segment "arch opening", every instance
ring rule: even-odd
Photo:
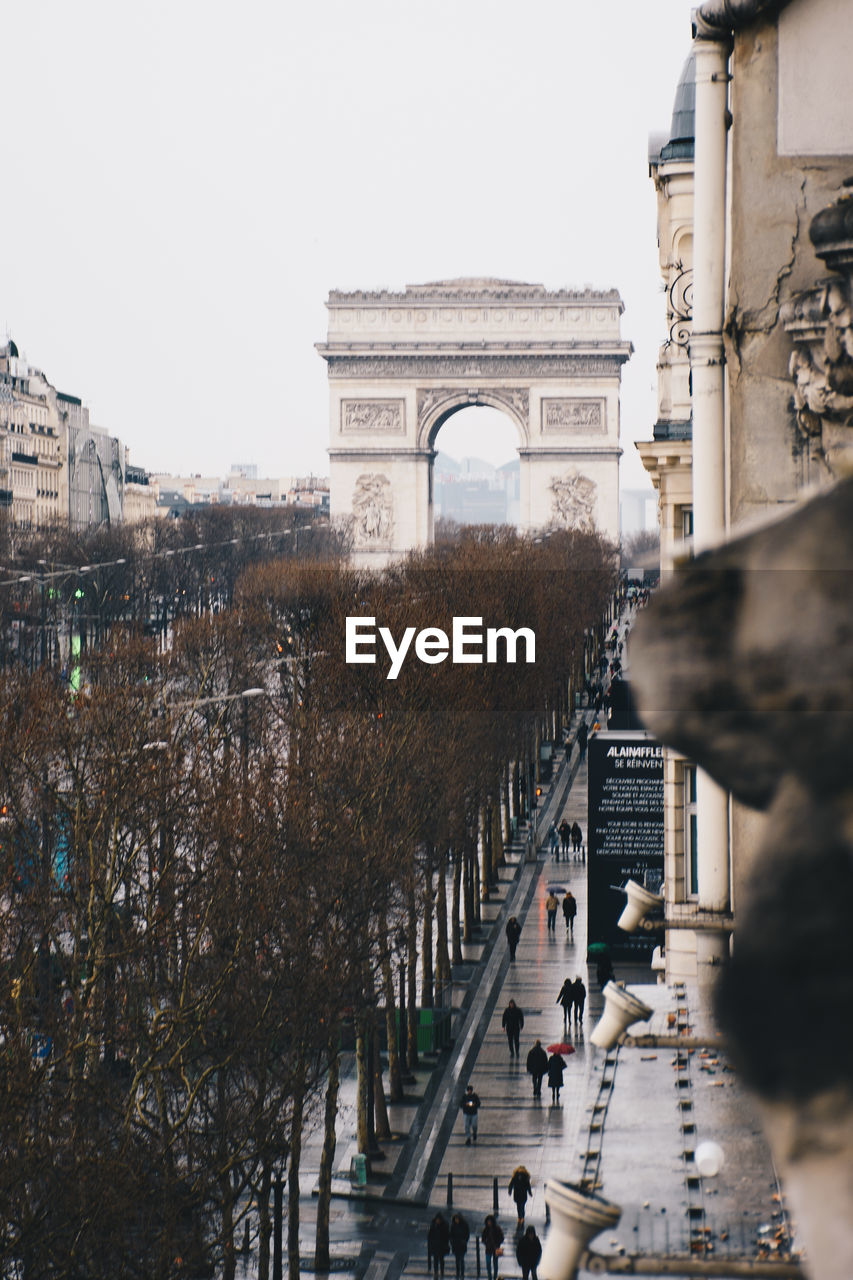
[[[439,533],[450,524],[489,524],[518,526],[520,522],[520,462],[518,451],[523,442],[519,428],[508,413],[488,406],[466,405],[452,408],[435,423],[430,434],[430,443],[434,453],[431,488],[433,523]]]

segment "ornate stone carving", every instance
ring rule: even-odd
[[[798,294],[781,308],[781,320],[796,345],[788,367],[793,380],[797,423],[804,438],[836,478],[853,474],[853,196],[847,196],[815,216],[810,227],[810,236],[819,257],[842,278],[821,281],[812,289]]]
[[[674,345],[687,350],[692,329],[693,269],[683,267],[682,262],[676,262],[675,267],[676,274],[667,291],[667,321],[669,325],[669,336],[665,346]]]
[[[478,355],[426,354],[408,355],[397,353],[386,356],[373,355],[368,356],[325,353],[330,378],[374,377],[415,378],[546,378],[550,376],[618,376],[619,367],[630,357],[627,351],[618,350],[606,356],[540,355]]]
[[[580,290],[564,289],[549,291],[539,284],[480,277],[462,278],[407,286],[404,293],[389,291],[330,291],[329,302],[334,305],[385,304],[404,306],[419,302],[439,302],[445,305],[458,301],[500,300],[513,302],[526,301],[551,304],[563,302],[607,303],[621,307],[621,299],[617,290]]]
[[[368,432],[373,433],[403,434],[405,430],[405,402],[401,399],[388,399],[386,400],[342,400],[341,405],[341,430],[343,434]]]
[[[466,405],[478,405],[505,406],[518,420],[526,425],[529,417],[529,391],[525,389],[506,388],[500,389],[491,389],[486,393],[479,391],[466,392],[447,387],[420,389],[417,396],[419,429],[438,415],[444,404],[449,409]]]
[[[355,542],[357,546],[378,550],[390,548],[393,534],[393,501],[390,482],[386,475],[379,473],[363,473],[357,479],[352,500],[352,508],[355,522],[354,529]]]
[[[542,399],[542,434],[557,433],[588,434],[603,434],[606,430],[604,418],[604,402],[599,400],[564,398],[566,399]]]
[[[597,489],[595,482],[577,471],[568,471],[561,476],[553,477],[550,486],[553,495],[552,502],[552,510],[555,523],[564,528],[590,529],[594,528],[594,512]]]

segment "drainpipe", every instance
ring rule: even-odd
[[[689,349],[691,370],[693,425],[693,498],[694,546],[697,554],[722,540],[726,530],[724,354],[722,334],[725,302],[727,130],[730,32],[705,26],[698,12],[694,14],[694,53],[696,58],[693,324]],[[703,770],[697,770],[698,910],[715,912],[728,911],[730,903],[729,836],[729,804],[727,794]],[[710,932],[696,933],[698,982],[712,981],[729,945],[724,936]]]

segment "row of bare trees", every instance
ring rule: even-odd
[[[479,530],[374,574],[355,572],[338,558],[269,560],[247,566],[221,609],[202,608],[172,619],[166,646],[138,625],[111,623],[107,643],[83,651],[80,691],[70,690],[57,662],[0,669],[0,966],[0,1205],[0,1275],[80,1277],[234,1276],[236,1254],[249,1228],[262,1280],[271,1274],[273,1186],[286,1168],[289,1273],[299,1271],[299,1162],[306,1125],[324,1126],[315,1264],[329,1266],[329,1211],[344,1028],[353,1028],[359,1072],[359,1147],[367,1151],[371,1092],[379,1140],[386,1133],[381,1043],[387,1048],[387,1095],[402,1096],[394,961],[407,966],[405,1048],[416,1061],[420,1011],[439,1002],[496,877],[513,817],[524,813],[529,763],[560,727],[581,674],[584,633],[601,619],[615,585],[612,552],[592,534],[556,534],[538,544],[512,533]],[[484,627],[529,627],[536,635],[536,664],[460,665],[409,660],[392,682],[381,652],[375,665],[346,663],[346,617],[373,617],[398,638],[406,627],[451,629],[453,616],[482,616]]]
[[[0,514],[0,667],[20,664],[31,670],[46,663],[62,665],[71,650],[101,643],[116,625],[136,624],[165,644],[174,620],[220,610],[231,606],[237,582],[251,565],[276,557],[308,559],[340,554],[344,539],[310,508],[192,507],[179,519],[162,518],[134,525],[101,526],[81,533],[73,533],[66,524],[21,531]]]

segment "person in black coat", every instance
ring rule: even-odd
[[[518,1227],[522,1226],[524,1222],[526,1201],[533,1193],[529,1172],[524,1166],[520,1165],[514,1171],[508,1185],[508,1191],[516,1204]]]
[[[450,1237],[449,1224],[440,1212],[435,1215],[430,1225],[427,1239],[428,1265],[432,1266],[434,1278],[438,1280],[439,1276],[444,1276],[445,1260],[450,1250]]]
[[[566,925],[566,931],[573,942],[573,929],[574,923],[577,913],[577,902],[571,891],[567,891],[563,900],[562,909]]]
[[[574,1021],[576,1026],[582,1023],[586,996],[586,988],[580,976],[576,976],[573,984],[574,994]]]
[[[578,728],[577,739],[579,747],[579,758],[583,759],[585,755],[588,741],[588,727],[585,719],[582,719]]]
[[[562,985],[559,993],[556,1002],[562,1006],[564,1013],[564,1033],[567,1035],[571,1021],[575,998],[575,985],[573,981],[567,977]]]
[[[524,1024],[524,1017],[523,1012],[511,998],[502,1016],[502,1026],[506,1033],[510,1055],[519,1057],[520,1032]]]
[[[558,1053],[553,1053],[549,1059],[547,1070],[549,1085],[552,1092],[552,1102],[557,1105],[560,1101],[559,1096],[563,1081],[563,1075],[566,1065],[564,1058]]]
[[[522,1280],[538,1280],[537,1273],[537,1267],[542,1255],[542,1246],[533,1226],[528,1226],[517,1244],[516,1253],[517,1260],[522,1270]]]
[[[510,960],[514,962],[517,947],[521,934],[521,926],[515,916],[511,916],[507,922],[505,929],[507,939],[510,953]]]
[[[457,1212],[452,1215],[449,1230],[450,1247],[454,1255],[456,1267],[456,1275],[460,1280],[464,1280],[465,1268],[465,1256],[470,1233],[468,1224],[464,1216]]]
[[[547,1051],[541,1046],[541,1041],[537,1039],[528,1054],[526,1062],[527,1072],[532,1076],[533,1084],[533,1097],[540,1097],[542,1080],[547,1070],[548,1058]]]
[[[504,1234],[494,1215],[489,1213],[485,1218],[481,1237],[485,1251],[487,1280],[498,1280],[499,1258],[502,1253],[502,1246],[504,1239]]]
[[[478,1112],[481,1105],[481,1100],[469,1083],[459,1107],[463,1114],[466,1145],[470,1145],[472,1141],[476,1144],[478,1125]]]

